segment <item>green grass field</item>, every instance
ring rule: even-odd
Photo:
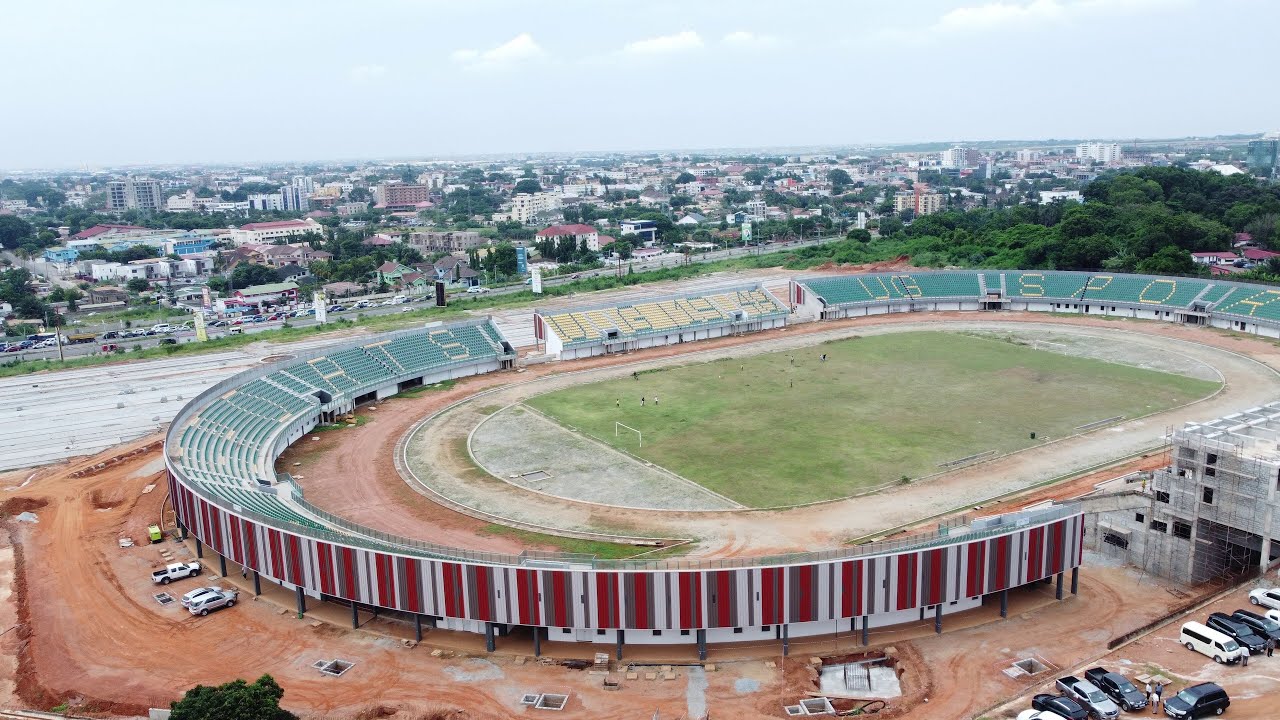
[[[1117,416],[1136,417],[1189,402],[1216,391],[1218,383],[1046,351],[1002,341],[941,332],[912,332],[851,339],[798,350],[685,366],[567,389],[532,398],[528,404],[559,420],[753,508],[786,505],[842,497],[907,476],[913,478],[939,471],[938,464],[991,450],[1007,452],[1073,433],[1077,426]],[[643,431],[643,450],[632,432],[615,438],[615,421]]]

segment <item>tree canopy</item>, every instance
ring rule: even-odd
[[[171,720],[295,720],[295,715],[278,707],[285,692],[270,675],[264,674],[251,684],[239,679],[215,687],[199,685],[187,691],[182,699],[171,704]]]
[[[514,187],[514,193],[519,194],[531,194],[541,192],[542,188],[539,182],[535,179],[521,179]]]

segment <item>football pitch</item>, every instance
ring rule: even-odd
[[[1076,432],[1073,428],[1118,416],[1132,418],[1183,404],[1214,392],[1220,384],[1163,372],[1038,350],[1008,342],[944,332],[925,331],[854,338],[800,349],[643,372],[634,377],[573,387],[532,398],[526,403],[558,420],[752,508],[791,505],[847,496],[874,487],[939,471],[938,464],[989,451],[1005,453]],[[643,432],[643,448],[636,434],[624,429],[615,437],[616,422]]]

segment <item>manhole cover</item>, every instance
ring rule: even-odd
[[[156,601],[163,606],[174,602],[174,598],[167,593],[161,593],[153,595],[153,596]]]
[[[521,474],[520,478],[527,481],[539,481],[547,479],[551,477],[550,474],[542,470],[538,470]]]

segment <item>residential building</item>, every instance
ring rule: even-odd
[[[526,193],[517,194],[512,197],[509,210],[503,214],[511,221],[527,224],[533,222],[541,217],[558,212],[561,208],[561,197],[553,192],[544,192],[530,194]]]
[[[283,209],[281,194],[253,194],[248,196],[249,206],[251,210],[264,211],[279,211]]]
[[[1026,149],[1018,150],[1015,155],[1016,161],[1020,163],[1026,163],[1037,162],[1043,157],[1043,153],[1041,151]]]
[[[251,243],[260,244],[270,244],[280,240],[292,238],[296,239],[307,233],[324,234],[324,227],[313,219],[307,218],[300,220],[290,220],[254,223],[249,223],[231,232],[229,238],[235,245],[242,245]]]
[[[567,239],[580,246],[584,241],[589,249],[594,244],[598,250],[599,236],[597,228],[591,225],[581,224],[569,224],[567,225],[554,225],[537,232],[536,236],[537,240],[551,240],[557,243]]]
[[[1116,143],[1083,143],[1076,146],[1076,157],[1081,160],[1090,160],[1106,164],[1118,162],[1122,159],[1122,151],[1120,145]]]
[[[745,205],[747,213],[753,221],[762,221],[766,219],[766,204],[764,200],[760,199],[758,200],[750,200]]]
[[[421,231],[410,233],[407,244],[427,253],[468,251],[486,245],[486,239],[477,232],[471,231]]]
[[[44,250],[43,254],[43,258],[46,263],[50,263],[62,265],[73,263],[79,258],[79,252],[76,248],[70,247],[52,247]]]
[[[309,195],[315,192],[315,184],[313,178],[309,176],[293,176],[291,183],[293,187],[297,188],[304,194]]]
[[[1040,202],[1044,205],[1058,200],[1065,201],[1083,202],[1083,197],[1080,191],[1070,190],[1047,190],[1039,192]]]
[[[1239,259],[1239,257],[1235,252],[1197,252],[1191,253],[1194,262],[1198,264],[1207,265],[1229,264]]]
[[[374,194],[376,203],[380,206],[393,210],[401,209],[406,210],[415,210],[418,204],[429,202],[431,189],[429,185],[417,184],[391,183],[376,186]]]
[[[981,158],[978,149],[961,146],[955,146],[942,152],[940,158],[942,167],[947,168],[959,169],[976,166]]]
[[[173,254],[184,256],[207,252],[217,239],[215,235],[203,233],[187,233],[182,235],[165,238],[163,243],[162,252],[167,255]]]
[[[107,182],[107,209],[112,212],[122,212],[127,210],[160,211],[165,209],[166,203],[162,185],[159,181],[138,179],[127,177],[121,180]]]
[[[896,192],[894,198],[894,208],[896,213],[900,214],[909,209],[918,217],[932,214],[942,211],[945,207],[946,200],[944,195],[940,193],[929,192],[927,185],[917,183],[912,190]]]
[[[248,287],[232,292],[236,304],[261,306],[265,305],[292,304],[296,302],[298,288],[297,284],[291,281],[281,282]]]
[[[363,201],[354,201],[335,205],[334,210],[338,216],[346,216],[359,215],[368,212],[368,203]]]
[[[624,220],[620,222],[620,235],[623,237],[638,236],[643,244],[650,244],[656,242],[656,225],[653,221],[647,220]]]
[[[282,211],[304,213],[310,210],[309,201],[309,193],[297,185],[287,185],[282,187],[279,192],[280,208]]]

